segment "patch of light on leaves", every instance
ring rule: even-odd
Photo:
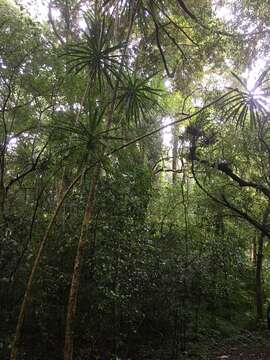
[[[264,58],[258,58],[253,64],[250,68],[246,69],[246,70],[242,75],[242,77],[246,80],[247,88],[254,97],[255,99],[261,103],[263,103],[264,108],[268,111],[270,111],[270,99],[268,91],[265,88],[267,87],[266,83],[260,84],[259,86],[257,82],[259,78],[263,73],[263,72],[268,70],[269,68],[270,63],[270,59]]]
[[[172,83],[170,79],[166,79],[164,82],[165,87],[168,91],[172,91]]]
[[[84,31],[87,29],[87,25],[85,21],[84,17],[81,17],[78,22],[79,26],[80,29]]]
[[[163,142],[164,146],[169,147],[171,147],[172,139],[172,131],[171,127],[166,127],[162,132]],[[162,125],[166,125],[172,122],[174,120],[169,116],[167,116],[162,119]]]
[[[261,90],[254,89],[256,82],[258,79],[260,75],[267,67],[267,64],[269,67],[269,59],[263,58],[256,60],[251,67],[252,68],[247,68],[245,72],[244,71],[243,76],[246,80],[247,84],[247,89],[252,92],[253,88],[255,92]]]
[[[221,75],[214,73],[209,73],[205,75],[204,76],[202,82],[203,87],[206,88],[211,91],[216,90],[223,90],[225,89],[227,84],[227,80]]]
[[[226,22],[232,21],[234,18],[234,14],[231,4],[232,6],[232,1],[229,1],[213,0],[213,6],[212,4],[215,13],[218,18],[223,21]]]
[[[78,22],[79,28],[84,31],[87,29],[87,25],[85,19],[86,14],[87,16],[87,12],[88,8],[86,4],[82,4],[80,10],[80,16]]]
[[[18,3],[22,5],[29,13],[31,17],[35,18],[41,22],[46,21],[48,17],[48,0],[19,0]]]
[[[52,8],[51,11],[52,15],[52,19],[54,20],[58,20],[56,19],[60,18],[61,14],[61,11],[60,10],[56,8]]]
[[[0,69],[6,69],[7,67],[4,63],[4,61],[1,57],[0,55]]]
[[[14,137],[15,138],[11,138],[8,142],[8,146],[7,147],[9,151],[15,150],[17,146],[18,139]]]
[[[192,102],[194,106],[194,107],[201,108],[204,104],[203,99],[199,97],[194,97],[192,98]]]

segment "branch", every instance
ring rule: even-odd
[[[221,163],[223,164],[218,164],[218,170],[219,170],[227,175],[232,179],[238,183],[240,187],[251,187],[261,192],[265,195],[270,199],[270,190],[265,187],[265,186],[255,183],[251,181],[247,181],[241,178],[233,172],[231,168],[226,164]]]
[[[246,220],[252,225],[256,228],[261,231],[262,235],[263,233],[270,241],[270,234],[269,232],[263,224],[260,224],[260,223],[245,212],[237,208],[231,203],[227,200],[224,194],[223,193],[222,198],[227,207],[232,210],[238,214],[244,219]]]
[[[199,21],[195,15],[188,9],[183,0],[177,0],[177,1],[179,5],[186,14],[192,19],[199,23]]]
[[[17,174],[17,176],[11,180],[10,181],[6,187],[6,193],[8,192],[10,188],[15,182],[19,181],[29,174],[30,173],[35,170],[37,166],[39,161],[42,154],[46,148],[48,144],[48,142],[46,142],[46,143],[41,150],[35,160],[32,164],[30,168],[26,170],[22,173],[21,174]]]
[[[169,23],[170,24],[171,24],[178,30],[183,33],[186,38],[192,43],[196,46],[199,46],[188,34],[184,29],[184,28],[177,24],[164,10],[157,2],[156,4],[155,4],[163,15],[168,19]],[[163,29],[166,24],[164,24],[162,28]]]
[[[168,37],[177,48],[185,59],[186,61],[187,59],[187,58],[184,52],[173,36],[171,36],[171,35],[164,27],[163,30],[166,34]]]
[[[214,100],[197,111],[190,115],[188,115],[181,119],[176,120],[168,124],[162,126],[145,134],[134,139],[126,143],[119,147],[114,149],[110,152],[105,155],[109,156],[133,144],[142,140],[159,132],[166,128],[173,126],[173,125],[181,123],[187,120],[189,120],[203,112],[203,111],[217,103],[233,92],[233,90],[232,90],[217,99]]]
[[[222,194],[222,200],[219,199],[214,196],[205,189],[201,184],[197,178],[195,173],[194,166],[194,161],[192,161],[192,168],[191,168],[194,179],[199,188],[210,198],[215,202],[227,208],[228,208],[240,216],[240,217],[248,222],[256,228],[261,231],[261,233],[265,235],[270,241],[270,234],[266,227],[261,224],[247,213],[237,208],[231,203],[227,200],[224,194]]]
[[[155,172],[154,170],[154,175],[155,175],[161,172],[165,172],[178,173],[183,173],[183,169],[176,170],[172,169],[161,168],[157,169]]]
[[[206,30],[207,30],[215,34],[225,36],[234,37],[238,36],[238,34],[236,35],[225,31],[215,30],[211,29],[206,25],[199,19],[188,9],[183,0],[177,0],[177,1],[179,5],[186,14],[199,25]]]
[[[212,168],[216,168],[220,171],[228,176],[233,180],[237,182],[240,187],[251,187],[261,192],[269,199],[270,199],[270,190],[266,187],[260,184],[258,184],[254,182],[245,180],[241,178],[236,174],[233,171],[228,165],[225,161],[217,164],[211,164],[206,160],[199,159],[197,155],[196,154],[196,146],[194,146],[190,149],[191,159],[199,162]]]
[[[153,15],[152,16],[154,22],[155,28],[156,42],[162,59],[164,66],[166,72],[168,77],[172,77],[172,75],[169,70],[165,56],[165,55],[160,42],[160,38],[159,27]]]

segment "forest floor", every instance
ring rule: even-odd
[[[260,346],[249,348],[237,347],[229,349],[228,349],[224,352],[217,354],[213,357],[213,360],[266,360],[270,360],[270,344],[268,347],[264,346]]]
[[[239,338],[234,339],[230,339],[226,344],[226,342],[222,344],[213,351],[213,356],[209,359],[214,360],[270,360],[270,330],[257,333],[248,332]]]

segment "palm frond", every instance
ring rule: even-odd
[[[245,79],[241,79],[237,74],[232,71],[231,72],[231,73],[236,80],[246,89],[247,87],[247,83]]]
[[[260,75],[254,86],[252,90],[248,90],[247,85],[247,81],[241,78],[236,74],[232,72],[233,77],[239,82],[240,88],[234,88],[228,97],[225,97],[221,104],[221,109],[223,113],[224,118],[224,122],[230,121],[236,125],[236,127],[240,127],[244,128],[248,124],[252,129],[258,127],[262,119],[268,116],[269,112],[266,107],[269,107],[269,100],[266,99],[267,93],[266,95],[261,87],[263,86],[267,80],[268,68]]]
[[[121,85],[119,89],[119,93],[117,107],[120,107],[124,111],[126,120],[129,125],[133,122],[137,126],[140,124],[141,120],[146,119],[147,115],[151,113],[152,110],[158,106],[158,97],[160,97],[162,92],[160,89],[153,88],[150,84],[150,80],[154,75],[150,76],[146,78],[142,78],[134,74],[128,72],[124,76],[122,80]]]
[[[77,74],[83,70],[87,69],[88,75],[93,82],[96,82],[100,91],[106,83],[111,87],[113,87],[113,81],[115,78],[119,78],[121,69],[126,66],[122,60],[121,50],[126,46],[125,42],[114,44],[111,35],[111,20],[102,16],[90,12],[86,14],[85,19],[87,27],[83,34],[83,38],[81,42],[74,44],[67,45],[64,55],[68,57],[67,62],[70,65],[69,72],[73,72],[75,69],[75,74]]]

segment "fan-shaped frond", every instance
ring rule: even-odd
[[[142,119],[146,119],[148,115],[152,112],[152,110],[158,106],[158,97],[161,96],[161,90],[153,87],[149,84],[150,80],[153,76],[145,78],[141,78],[135,74],[128,73],[123,77],[119,91],[118,102],[117,107],[120,107],[123,111],[128,124],[132,122],[137,126],[138,126]]]
[[[267,81],[267,77],[269,69],[266,69],[259,77],[250,91],[248,88],[246,80],[241,78],[233,72],[232,75],[236,79],[240,86],[240,89],[235,87],[227,98],[226,96],[224,100],[221,104],[224,118],[223,117],[224,122],[231,121],[237,126],[244,127],[249,124],[252,127],[257,127],[262,124],[265,119],[268,115],[269,111],[268,112],[270,102],[267,100],[268,94],[263,87]]]
[[[85,69],[87,70],[90,78],[93,83],[97,82],[99,89],[103,88],[106,83],[113,87],[113,79],[120,77],[119,72],[123,66],[121,50],[125,45],[125,43],[114,44],[111,36],[112,34],[111,28],[113,20],[88,12],[85,17],[87,28],[83,36],[83,40],[79,43],[74,44],[67,46],[65,54],[68,58],[67,62],[70,66],[69,71],[75,71],[76,74]]]

